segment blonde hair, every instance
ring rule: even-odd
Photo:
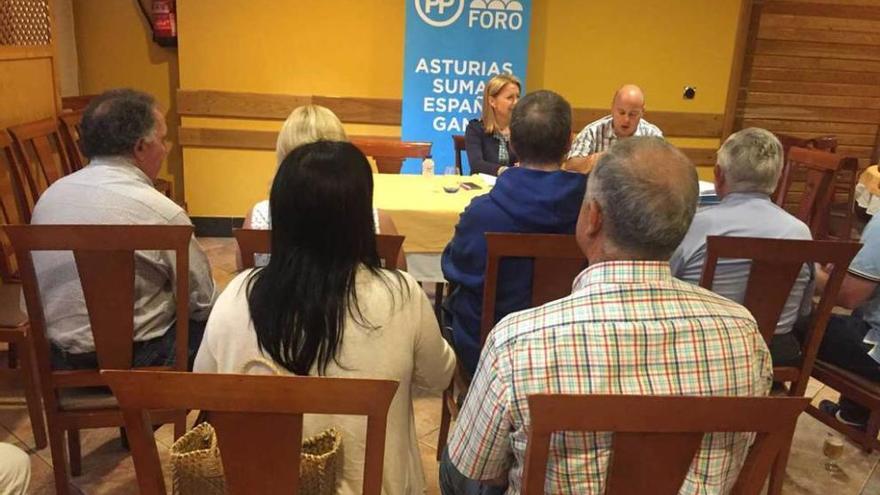
[[[277,138],[276,147],[277,163],[280,164],[289,153],[299,146],[321,140],[338,141],[348,141],[347,137],[341,122],[335,114],[326,107],[311,104],[295,108],[290,114],[282,126]]]
[[[492,134],[496,131],[497,124],[494,111],[489,104],[489,97],[496,97],[503,89],[508,84],[515,84],[521,90],[522,87],[520,81],[511,74],[503,73],[494,76],[488,82],[485,87],[483,98],[482,117],[483,126],[486,134]]]

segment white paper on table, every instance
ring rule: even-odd
[[[498,177],[483,173],[478,173],[477,176],[488,186],[494,186],[497,180],[497,178]]]
[[[699,196],[711,196],[716,194],[715,187],[713,182],[704,181],[700,180],[699,183]]]

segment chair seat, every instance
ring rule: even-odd
[[[0,284],[0,327],[4,327],[8,328],[21,326],[28,323],[28,317],[26,313],[22,311],[22,290],[20,284],[10,283]]]
[[[843,381],[849,382],[849,385],[859,388],[863,392],[880,402],[880,383],[869,380],[861,376],[836,366],[823,361],[817,360],[814,366],[813,375],[822,382],[834,387],[836,382]]]
[[[118,407],[118,403],[108,387],[88,387],[86,388],[71,388],[59,389],[58,394],[59,404],[60,410],[71,411],[93,409],[109,409]]]

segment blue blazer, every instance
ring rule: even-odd
[[[498,149],[499,149],[499,139],[493,135],[485,133],[485,129],[481,120],[473,119],[469,123],[466,129],[465,137],[467,157],[470,168],[472,174],[483,173],[497,176],[499,167],[503,165],[508,166],[518,162],[518,159],[510,146],[508,146],[509,162],[505,164],[499,163]]]

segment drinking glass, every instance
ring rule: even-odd
[[[827,460],[824,465],[825,469],[832,474],[836,474],[842,471],[840,467],[837,463],[837,459],[841,457],[843,453],[843,442],[840,437],[832,433],[828,433],[826,436],[823,447],[823,453]]]
[[[461,181],[455,166],[448,166],[444,168],[443,186],[443,190],[448,193],[454,193],[459,190]]]

